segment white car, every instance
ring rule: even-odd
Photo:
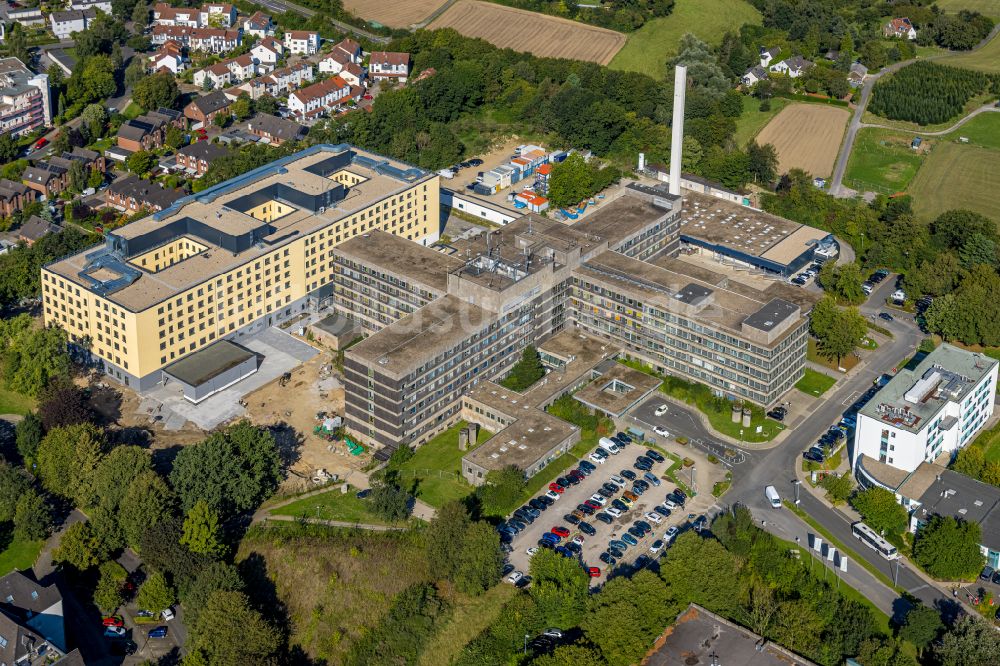
[[[668,410],[668,405],[664,403],[664,404],[659,405],[656,409],[654,413],[657,416],[661,416],[665,414]]]
[[[616,475],[612,475],[609,480],[620,487],[625,487],[626,483],[625,479],[620,476]]]
[[[172,608],[168,608],[161,611],[161,616],[164,621],[169,621],[175,618],[175,614]]]
[[[588,457],[591,461],[597,464],[604,464],[606,460],[604,457],[596,453],[591,453]]]
[[[555,491],[550,490],[545,493],[547,497],[548,497],[553,500],[557,500],[559,499],[561,495],[560,494],[555,492]]]
[[[563,637],[563,632],[556,628],[549,628],[544,631],[542,635],[549,637],[559,639]]]
[[[573,537],[572,542],[578,545],[582,546],[585,540],[583,536],[581,535],[577,535]]]
[[[668,499],[663,502],[663,506],[667,508],[672,511],[676,510],[678,508],[677,504],[672,501]]]
[[[526,554],[530,557],[531,557],[536,554],[539,550],[539,549],[540,548],[532,546],[534,547],[530,547],[526,550]]]
[[[605,512],[614,517],[618,517],[624,514],[622,511],[616,507],[612,507],[606,508]]]
[[[647,512],[644,516],[645,518],[654,524],[660,524],[662,521],[662,517],[660,514],[653,512]]]
[[[515,570],[507,577],[507,581],[512,584],[517,584],[525,576],[522,572]]]
[[[670,436],[669,430],[661,426],[657,425],[652,430],[658,435],[666,438]]]
[[[661,541],[655,541],[649,548],[649,552],[652,554],[657,554],[661,550],[663,546]]]
[[[664,538],[669,544],[675,538],[679,532],[679,529],[675,526],[671,526],[664,532]]]
[[[604,498],[601,494],[596,493],[589,498],[592,502],[593,501],[603,507],[607,502],[606,498]]]

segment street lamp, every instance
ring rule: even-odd
[[[792,481],[794,487],[795,493],[795,498],[794,502],[797,506],[800,502],[799,495],[799,488],[802,482],[797,479]]]
[[[524,652],[525,656],[527,652],[527,645],[528,639],[531,635],[526,633],[524,636]]]

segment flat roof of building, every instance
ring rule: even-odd
[[[346,195],[332,206],[315,212],[301,207],[271,222],[272,233],[246,250],[235,254],[215,246],[210,239],[201,239],[213,250],[174,264],[154,274],[142,270],[141,277],[130,285],[107,294],[108,299],[132,311],[144,310],[210,279],[253,261],[293,241],[323,229],[386,198],[431,178],[434,174],[342,144],[337,146],[318,145],[237,177],[200,193],[182,198],[169,208],[115,230],[114,235],[126,239],[144,236],[176,220],[191,218],[225,234],[237,235],[247,233],[261,225],[261,221],[226,205],[275,184],[288,186],[307,195],[317,195],[338,186],[335,181],[306,169],[334,156],[352,151],[353,157],[345,169],[366,179],[347,189]],[[93,252],[92,248],[48,264],[48,270],[89,289],[91,283],[80,276],[87,263],[87,255]]]
[[[452,349],[457,344],[496,319],[497,315],[450,295],[444,295],[384,328],[349,349],[346,354],[374,364],[379,371],[397,377],[405,376],[437,355]]]
[[[643,193],[648,189],[654,189],[635,184],[631,184],[621,190],[619,196],[612,200],[598,205],[597,209],[587,213],[572,224],[571,228],[582,233],[594,235],[606,240],[612,247],[626,238],[637,233],[656,220],[670,214],[671,210],[658,207],[643,199],[629,194],[626,190],[630,188]],[[650,194],[666,199],[671,196],[656,190]]]
[[[694,604],[690,604],[654,643],[654,647],[641,662],[642,666],[676,666],[709,665],[717,662],[726,666],[815,666],[811,662],[745,628]]]
[[[556,446],[578,431],[578,427],[560,419],[542,410],[524,403],[519,406],[513,404],[505,413],[516,418],[512,424],[497,433],[477,448],[465,454],[462,458],[487,470],[499,469],[513,464],[523,470],[529,468]],[[516,394],[499,387],[516,402]],[[500,386],[487,381],[486,386]]]
[[[220,340],[204,348],[195,352],[165,367],[163,372],[190,386],[197,387],[256,356],[256,353],[228,340]]]
[[[936,469],[926,490],[917,499],[922,505],[917,511],[919,520],[928,520],[931,515],[951,516],[957,519],[979,524],[981,528],[980,543],[993,550],[1000,550],[1000,488],[980,481],[954,471],[934,465]]]
[[[446,290],[448,273],[461,267],[465,262],[456,256],[447,255],[434,249],[384,231],[374,230],[345,241],[333,249],[333,253],[366,265],[375,266],[380,269],[443,294]]]
[[[945,342],[926,356],[912,370],[902,369],[860,410],[860,414],[911,432],[918,432],[932,422],[934,418],[949,402],[961,402],[972,389],[997,365],[998,361],[980,353],[966,351]]]
[[[590,383],[573,395],[576,399],[586,405],[616,417],[619,417],[648,396],[659,387],[662,380],[609,359],[592,372],[601,374]]]
[[[828,232],[788,220],[766,212],[700,193],[685,191],[684,204],[680,217],[680,234],[708,244],[722,246],[755,257],[781,264],[788,264],[829,236]]]

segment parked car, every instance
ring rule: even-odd
[[[582,522],[578,525],[578,529],[585,534],[589,536],[593,536],[596,534],[596,530],[593,526],[586,522]]]
[[[552,533],[564,538],[569,536],[570,532],[567,528],[560,526],[554,526],[550,531]]]
[[[650,521],[654,524],[659,524],[662,522],[662,518],[659,513],[656,513],[655,511],[651,511],[644,514],[645,518]]]
[[[981,580],[986,581],[990,581],[994,574],[994,569],[989,566],[985,566],[981,572],[979,576]]]
[[[655,487],[659,487],[661,484],[660,480],[654,475],[650,472],[644,472],[643,478],[653,485]]]
[[[617,560],[608,552],[604,552],[600,554],[599,559],[607,565],[612,566],[616,564]]]
[[[874,288],[874,284],[869,281],[867,281],[862,284],[862,290],[865,295],[869,295],[873,292]]]
[[[125,636],[127,632],[124,627],[116,626],[106,626],[102,635],[107,638],[120,638]]]
[[[653,510],[665,518],[671,516],[671,510],[666,507],[662,505],[658,505],[653,508]]]
[[[611,513],[612,507],[604,511],[595,514],[595,519],[596,519],[606,524],[610,524],[614,521]]]
[[[649,552],[653,554],[659,553],[662,549],[664,545],[663,541],[658,539],[654,541],[649,548]]]
[[[627,469],[622,469],[620,472],[620,476],[630,481],[634,481],[638,476],[632,471]]]
[[[622,535],[621,540],[629,545],[633,546],[637,546],[638,542],[634,536],[630,533],[626,533]]]
[[[679,529],[675,526],[671,526],[667,528],[664,534],[664,538],[669,544],[678,535]]]
[[[787,415],[787,408],[778,406],[766,413],[767,417],[773,419],[777,421],[782,422]]]
[[[108,616],[103,618],[102,621],[103,626],[108,627],[121,627],[124,625],[123,620],[121,616]]]
[[[607,553],[611,555],[613,558],[620,559],[624,556],[624,549],[619,549],[614,547],[608,546]]]
[[[521,580],[524,575],[522,572],[516,570],[512,572],[507,576],[507,581],[511,583],[511,584],[515,584]]]
[[[575,508],[579,511],[583,513],[588,516],[592,515],[596,512],[595,509],[585,504],[580,504]]]
[[[645,456],[652,459],[653,461],[661,463],[665,461],[665,457],[657,451],[652,449],[647,449],[644,453]]]
[[[563,516],[563,517],[566,522],[573,525],[578,525],[580,522],[580,518],[575,515],[571,514],[567,514]]]
[[[590,454],[588,458],[592,461],[599,464],[604,464],[606,457],[603,457],[597,454],[596,450],[595,452]]]
[[[653,428],[654,433],[662,437],[666,438],[670,437],[669,431],[664,427],[656,424]]]
[[[168,633],[168,626],[162,625],[151,630],[148,634],[148,638],[163,638],[167,637]]]
[[[878,316],[879,316],[879,318],[885,321],[890,322],[894,320],[893,316],[890,314],[886,312],[880,312]]]
[[[661,416],[665,414],[668,410],[668,405],[664,403],[660,405],[655,409],[654,414],[657,416]]]

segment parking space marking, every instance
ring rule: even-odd
[[[862,393],[859,391],[852,391],[848,396],[842,403],[843,406],[849,406],[853,404]]]

